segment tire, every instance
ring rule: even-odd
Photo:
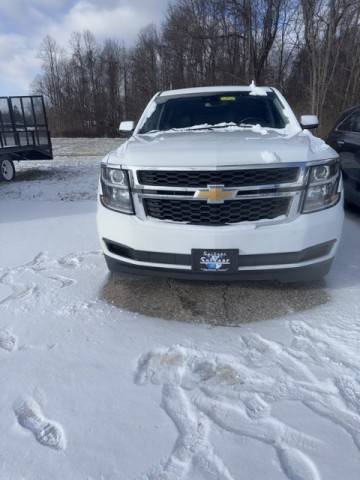
[[[13,161],[9,159],[5,158],[1,159],[0,160],[0,180],[2,180],[8,182],[12,181],[15,177],[15,167]]]

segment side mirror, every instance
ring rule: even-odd
[[[319,125],[319,119],[317,115],[302,115],[300,121],[301,127],[304,129],[314,129],[318,127]]]
[[[119,129],[121,132],[125,132],[129,133],[133,131],[135,127],[135,125],[134,121],[122,121],[120,124]]]

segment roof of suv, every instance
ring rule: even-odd
[[[225,92],[246,92],[252,90],[251,86],[214,86],[210,87],[197,87],[191,88],[170,90],[166,91],[160,92],[159,96],[173,96],[177,95],[181,96],[183,95],[216,93]],[[267,92],[271,92],[273,90],[269,87],[256,87],[262,89]]]

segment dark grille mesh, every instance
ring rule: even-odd
[[[299,167],[290,167],[286,168],[276,168],[233,170],[203,171],[162,171],[144,170],[137,172],[139,184],[154,186],[193,187],[206,187],[212,184],[224,185],[228,187],[255,186],[271,184],[278,184],[295,182],[299,174]]]
[[[219,225],[235,223],[247,221],[255,221],[267,219],[273,219],[282,215],[287,215],[290,202],[290,197],[282,197],[280,198],[269,198],[247,199],[229,201],[222,204],[209,204],[203,201],[191,200],[155,199],[144,199],[145,210],[148,216],[158,219],[200,225]]]

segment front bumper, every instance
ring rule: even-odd
[[[337,248],[341,234],[344,215],[342,200],[335,206],[323,211],[299,216],[292,221],[276,224],[257,226],[250,224],[243,224],[214,227],[206,227],[140,219],[135,216],[121,214],[107,209],[99,201],[98,208],[98,229],[101,243],[110,270],[139,274],[161,274],[165,276],[181,278],[229,280],[244,279],[274,279],[296,281],[325,275],[329,270]],[[234,274],[202,272],[193,272],[191,264],[191,249],[239,249],[239,270]]]
[[[216,281],[267,280],[276,280],[282,282],[302,282],[311,280],[314,281],[324,277],[329,271],[331,267],[333,259],[331,259],[303,266],[298,266],[290,268],[250,269],[239,270],[237,273],[224,273],[194,272],[191,270],[186,270],[141,266],[139,265],[126,263],[105,254],[105,259],[110,272],[128,275],[155,276],[188,280]]]

